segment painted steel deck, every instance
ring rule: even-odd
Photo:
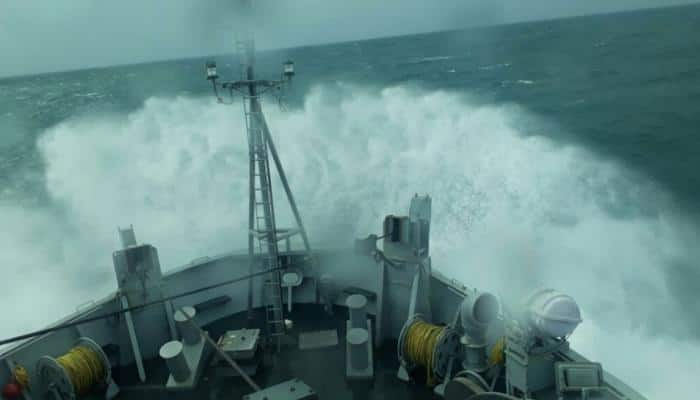
[[[419,384],[410,384],[400,381],[396,376],[398,361],[396,357],[396,341],[388,340],[375,354],[375,378],[372,385],[350,384],[345,380],[345,322],[347,318],[347,309],[335,306],[333,317],[326,314],[319,305],[296,305],[292,313],[287,316],[294,321],[294,326],[288,334],[289,342],[283,346],[281,352],[265,358],[263,370],[251,378],[263,388],[294,378],[300,379],[314,389],[321,399],[422,399],[439,399],[429,388]],[[145,399],[153,400],[166,399],[237,399],[253,391],[240,377],[217,377],[213,368],[208,368],[194,391],[164,391],[163,386],[169,374],[164,362],[155,358],[146,362],[148,381],[142,385],[138,380],[135,365],[113,370],[116,382],[121,386],[122,391],[117,398],[126,400]],[[338,333],[338,344],[332,347],[304,350],[299,350],[298,337],[301,332],[336,329]],[[215,340],[226,331],[248,327],[264,327],[264,320],[257,318],[251,325],[247,322],[245,312],[212,323],[205,328]]]

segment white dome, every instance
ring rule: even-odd
[[[570,335],[582,321],[580,309],[575,300],[570,296],[551,289],[543,289],[533,294],[527,303],[527,307],[531,324],[535,329],[539,335],[546,337],[564,337]]]

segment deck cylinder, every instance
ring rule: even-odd
[[[487,345],[486,340],[486,331],[490,323],[497,318],[499,307],[498,299],[490,293],[473,290],[466,293],[463,301],[460,306],[460,311],[461,321],[464,333],[460,341],[463,346],[464,352],[462,365],[465,370],[482,372],[488,368],[486,350]]]
[[[185,381],[190,375],[191,371],[183,352],[183,344],[179,341],[171,341],[162,345],[159,352],[160,357],[165,360],[167,366],[175,381],[180,382]]]
[[[367,299],[364,295],[358,294],[353,294],[348,297],[346,301],[346,305],[348,309],[352,328],[358,328],[367,329],[367,315],[366,311]]]
[[[185,344],[189,345],[193,345],[198,343],[202,340],[199,329],[187,318],[192,319],[196,316],[196,310],[192,307],[187,307],[183,307],[174,313],[174,318],[179,332]]]
[[[362,328],[353,328],[348,331],[346,339],[350,348],[350,363],[353,369],[358,370],[365,370],[368,366],[369,355],[368,354],[368,348],[367,344],[369,339],[369,334],[367,330]]]

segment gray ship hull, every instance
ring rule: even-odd
[[[293,265],[305,274],[301,285],[293,288],[292,311],[285,316],[295,323],[286,335],[290,343],[282,346],[281,351],[267,357],[261,373],[254,377],[262,387],[295,378],[300,379],[315,389],[320,398],[433,398],[438,396],[418,382],[404,383],[397,378],[398,361],[395,356],[396,342],[415,302],[410,299],[416,281],[410,268],[392,265],[349,249],[317,251],[311,264],[301,252],[280,252],[280,262]],[[8,347],[0,355],[0,382],[8,382],[16,365],[26,366],[30,376],[34,376],[37,360],[46,355],[57,356],[64,353],[81,337],[90,337],[109,354],[113,379],[122,389],[117,398],[129,399],[136,398],[237,398],[253,391],[239,378],[218,379],[206,370],[199,383],[190,391],[172,391],[167,389],[168,369],[159,356],[159,347],[172,339],[172,328],[167,314],[169,308],[159,304],[132,312],[135,339],[131,334],[125,317],[103,319],[52,332]],[[248,283],[244,281],[172,300],[173,309],[193,305],[198,311],[194,321],[214,338],[225,331],[239,329],[251,324],[248,312]],[[367,311],[373,326],[372,335],[375,350],[374,379],[369,386],[347,384],[345,373],[345,325],[347,317],[346,298],[353,293],[361,293],[368,298]],[[170,294],[187,292],[247,273],[249,266],[248,254],[227,254],[220,256],[196,260],[162,276],[162,286]],[[467,286],[432,270],[422,291],[429,294],[423,307],[427,307],[435,323],[450,323],[468,290]],[[118,311],[121,306],[119,293],[115,293],[62,320],[58,324]],[[337,330],[338,344],[317,349],[301,350],[298,345],[300,331]],[[608,390],[598,393],[595,398],[642,400],[643,396],[605,371],[604,382]],[[264,277],[253,279],[253,305],[256,312],[252,323],[264,327],[260,314],[264,308],[264,300],[258,289],[264,286]],[[566,345],[553,352],[551,362],[587,362],[585,358]],[[335,290],[332,316],[324,310],[324,297],[317,278],[322,275],[327,286],[330,282]],[[537,379],[551,380],[544,389],[531,393],[534,399],[557,399],[553,373]],[[132,342],[137,341],[146,376],[145,383],[139,379]],[[497,323],[487,334],[490,345],[503,335]],[[25,392],[29,399],[36,390],[30,386],[31,390]]]

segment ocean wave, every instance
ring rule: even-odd
[[[77,93],[72,96],[77,97],[97,98],[101,98],[105,96],[105,95],[98,92],[91,92],[87,93]]]
[[[409,60],[403,63],[404,64],[418,64],[435,62],[440,61],[444,61],[449,60],[454,58],[454,56],[446,55],[444,56],[434,56],[418,58]]]
[[[507,68],[513,65],[509,62],[504,62],[506,63],[503,63],[488,65],[478,67],[479,70],[492,70],[496,69]]]
[[[572,343],[648,394],[663,393],[661,387],[689,385],[700,372],[700,365],[688,361],[671,370],[642,368],[638,365],[675,365],[679,358],[662,350],[664,343],[684,342],[685,360],[700,360],[700,348],[682,339],[693,334],[685,310],[674,306],[680,293],[667,286],[670,260],[695,260],[694,226],[685,231],[683,221],[666,202],[663,189],[623,167],[575,146],[563,146],[535,134],[538,125],[518,123],[530,114],[515,106],[480,104],[454,93],[393,87],[377,91],[340,84],[316,87],[306,96],[303,108],[284,112],[270,107],[267,116],[291,184],[312,238],[334,237],[344,242],[380,230],[383,214],[404,210],[415,191],[433,195],[432,255],[435,268],[470,285],[514,298],[536,286],[553,286],[576,297],[586,314],[581,329],[572,338]],[[0,242],[5,244],[0,260],[9,281],[26,281],[26,285],[5,287],[6,298],[17,299],[16,320],[0,325],[0,337],[42,325],[80,301],[101,296],[112,283],[111,250],[118,245],[113,227],[134,224],[139,240],[157,245],[164,271],[197,257],[245,247],[247,216],[246,192],[248,187],[246,134],[239,115],[207,98],[150,98],[140,109],[125,115],[86,115],[66,120],[43,133],[38,143],[45,169],[46,192],[60,212],[30,211],[20,205],[0,208],[0,218],[8,229],[0,231]],[[294,221],[284,206],[277,221],[283,226]],[[613,351],[624,337],[626,358]],[[623,219],[612,211],[621,208],[630,210]],[[648,331],[657,331],[657,341],[648,340]],[[654,211],[635,213],[636,208]]]
[[[537,84],[537,81],[532,80],[520,79],[518,80],[507,80],[501,81],[501,86],[503,87],[507,87],[515,85],[531,86]]]

